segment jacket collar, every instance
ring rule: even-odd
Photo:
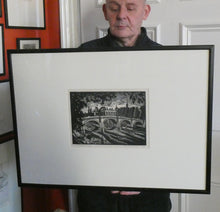
[[[146,30],[144,27],[141,27],[141,32],[136,41],[134,46],[132,47],[141,47],[143,45],[144,41],[149,39],[147,35]],[[117,38],[110,33],[110,29],[108,29],[108,34],[107,36],[113,48],[114,47],[123,47],[120,44],[120,43]]]

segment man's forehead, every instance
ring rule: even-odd
[[[146,0],[106,0],[106,3],[120,3],[118,4],[122,3],[135,4],[140,4],[141,2],[141,4],[146,2]]]

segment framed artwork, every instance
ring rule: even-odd
[[[13,139],[12,130],[13,132],[13,127],[11,102],[10,90],[10,86],[8,81],[0,81],[0,106],[1,104],[0,113],[0,144],[10,140]]]
[[[0,207],[4,204],[9,200],[9,196],[8,192],[9,194],[8,181],[8,176],[4,169],[2,168],[6,165],[2,163],[1,162],[0,160],[0,198],[1,196],[0,201]]]
[[[2,4],[0,0],[0,17],[2,17]]]
[[[17,38],[17,48],[20,49],[40,49],[41,47],[41,42],[40,38]]]
[[[0,144],[0,211],[20,211],[21,205],[21,196],[20,189],[17,184],[16,167],[16,162],[14,145],[14,141],[13,140],[9,142],[4,144]],[[16,199],[18,200],[16,201],[12,201]]]
[[[87,51],[76,49],[42,50],[34,51],[11,50],[9,53],[13,112],[17,156],[19,180],[20,185],[60,186],[73,188],[86,187],[111,187],[115,189],[160,189],[172,192],[199,193],[210,193],[210,188],[212,113],[213,59],[213,46],[167,46],[147,50],[141,49],[126,49],[94,51]]]
[[[40,29],[45,29],[45,1],[43,0],[4,0],[5,4],[6,28],[21,28]]]
[[[4,53],[5,55],[4,50],[4,28],[3,24],[0,24],[0,76],[4,75],[5,73],[5,68]]]
[[[145,107],[148,96],[147,91],[110,91],[106,92],[100,91],[88,92],[70,92],[70,101],[72,124],[72,134],[73,144],[85,144],[116,145],[147,145],[147,140],[146,135],[148,134],[146,130],[147,121],[147,117],[146,113],[149,109]]]

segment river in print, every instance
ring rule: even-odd
[[[147,145],[146,127],[147,123],[146,113],[147,109],[146,107],[147,93],[146,91],[109,91],[105,92],[103,91],[99,92],[95,91],[96,92],[70,92],[71,119],[72,123],[72,136],[73,144],[115,145]]]

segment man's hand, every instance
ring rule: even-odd
[[[122,191],[114,190],[110,192],[113,194],[128,195],[126,196],[130,195],[138,195],[141,193],[138,191]]]

